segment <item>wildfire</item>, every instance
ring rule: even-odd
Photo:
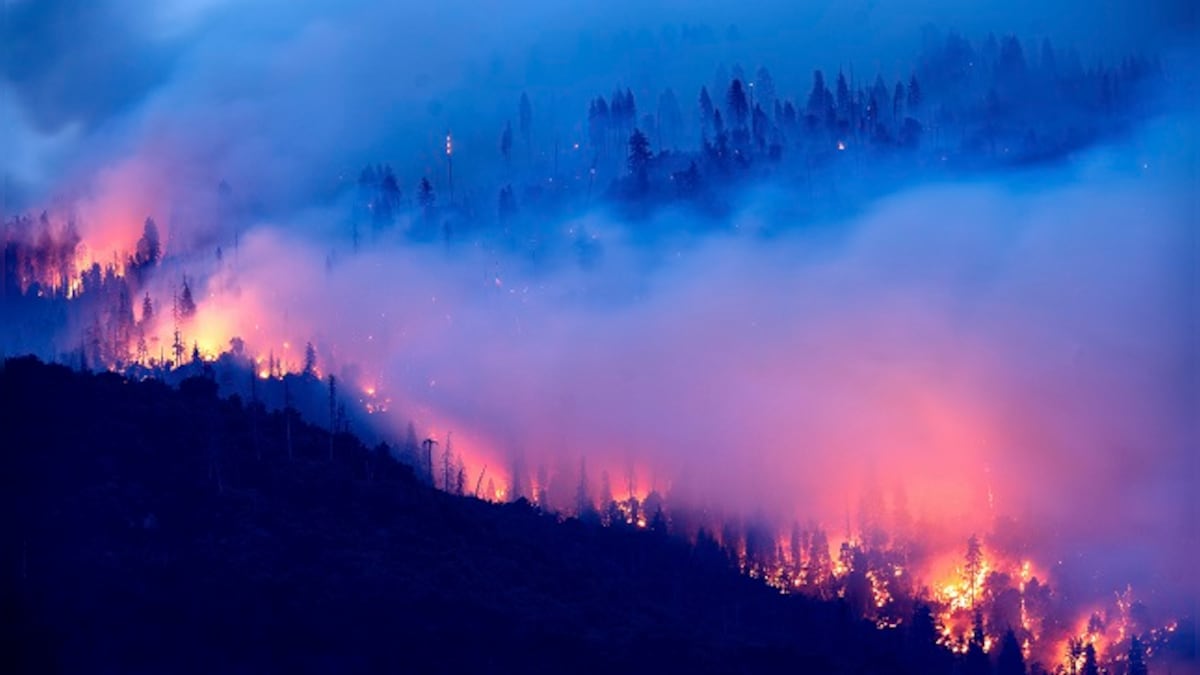
[[[1046,606],[1053,597],[1046,574],[1027,558],[1009,556],[971,536],[965,550],[946,551],[912,560],[904,546],[886,547],[862,531],[829,538],[819,527],[755,537],[749,531],[724,530],[720,522],[708,524],[715,539],[741,571],[781,592],[845,599],[880,629],[894,629],[910,619],[905,600],[918,600],[931,606],[939,644],[956,653],[966,653],[973,643],[990,653],[1011,627],[1026,659],[1044,658],[1080,672],[1089,646],[1097,659],[1120,660],[1132,635],[1148,635],[1147,653],[1178,628],[1174,622],[1157,628],[1133,625],[1133,589],[1116,593],[1113,607],[1093,607],[1066,628]],[[115,307],[87,329],[80,348],[91,362],[120,371],[133,365],[169,370],[197,363],[211,364],[229,354],[249,365],[252,378],[265,381],[302,373],[322,378],[322,369],[308,357],[296,358],[292,348],[312,336],[270,329],[271,300],[246,289],[226,292],[237,285],[218,275],[209,280],[167,279],[161,270],[150,273],[155,261],[137,263],[137,254],[96,253],[69,228],[42,224],[43,236],[5,230],[6,241],[22,241],[16,277],[21,291],[81,303],[96,295]],[[459,442],[456,435],[454,479],[450,478],[449,461],[427,467],[435,485],[497,503],[527,497],[541,509],[565,508],[546,498],[547,480],[487,468],[503,466],[502,453],[486,442]],[[661,504],[649,471],[613,471],[621,477],[593,502],[603,523],[649,530],[658,527]],[[394,403],[378,373],[352,376],[344,400],[368,415],[387,413]],[[426,428],[465,428],[440,420]]]

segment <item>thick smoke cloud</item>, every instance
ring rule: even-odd
[[[246,240],[240,270],[213,278],[214,304],[238,307],[236,332],[274,325],[273,341],[316,336],[323,358],[355,368],[354,386],[379,388],[395,399],[391,432],[399,438],[409,418],[433,435],[453,431],[458,448],[502,477],[519,457],[531,477],[539,465],[573,485],[581,458],[622,486],[626,470],[679,503],[840,524],[869,484],[891,494],[903,489],[915,517],[933,527],[984,531],[998,515],[1019,519],[1027,544],[1057,557],[1102,589],[1134,579],[1160,591],[1183,579],[1195,553],[1196,402],[1195,213],[1182,188],[1194,168],[1175,152],[1180,126],[1165,123],[1133,144],[1099,150],[1065,169],[914,189],[886,198],[852,220],[795,228],[771,222],[789,209],[783,193],[767,191],[751,199],[728,231],[669,251],[628,240],[625,229],[601,214],[562,224],[596,248],[586,264],[562,263],[552,272],[473,247],[378,245],[373,251],[339,257],[325,275],[295,273],[322,267],[331,243],[266,226]],[[670,227],[678,215],[665,215],[647,227]]]
[[[1109,588],[1139,577],[1160,592],[1180,581],[1197,597],[1188,565],[1196,556],[1196,364],[1195,205],[1184,200],[1196,167],[1170,149],[1195,147],[1194,120],[1165,122],[1134,140],[1081,157],[1064,169],[924,187],[888,197],[849,220],[797,224],[786,186],[751,195],[722,235],[647,245],[603,212],[546,227],[592,251],[583,265],[563,251],[543,268],[485,246],[418,246],[386,241],[352,255],[338,201],[365,161],[392,161],[412,188],[417,176],[436,172],[442,133],[460,128],[463,185],[482,184],[495,170],[497,133],[526,89],[547,127],[577,119],[587,97],[621,83],[677,87],[685,103],[720,63],[768,64],[786,90],[804,92],[813,67],[905,76],[921,25],[928,21],[974,33],[1026,31],[1101,52],[1173,47],[1195,33],[1190,3],[1005,3],[983,8],[942,2],[810,3],[746,10],[723,3],[611,4],[583,7],[551,2],[402,4],[249,2],[81,3],[23,0],[6,5],[0,106],[6,213],[48,203],[71,204],[88,244],[102,251],[129,247],[148,214],[163,222],[168,251],[201,250],[187,268],[201,283],[201,322],[264,344],[316,342],[324,361],[393,396],[392,432],[400,436],[410,417],[429,432],[453,431],[459,447],[502,474],[515,458],[565,474],[583,458],[621,485],[623,470],[680,500],[737,511],[840,522],[865,482],[906,491],[914,514],[936,524],[1011,515],[1035,522],[1028,536]],[[232,186],[249,226],[237,253],[213,268],[215,185],[224,178]],[[713,24],[719,36],[712,45],[642,53],[637,32],[683,22]],[[680,214],[667,214],[643,227],[679,230]]]

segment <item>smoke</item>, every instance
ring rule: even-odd
[[[1067,166],[906,189],[848,216],[800,219],[796,192],[784,184],[759,188],[708,235],[636,236],[634,229],[678,234],[694,227],[695,214],[669,212],[633,226],[602,210],[543,228],[551,247],[538,262],[481,236],[447,244],[413,244],[396,233],[352,251],[341,198],[365,161],[393,160],[410,190],[417,176],[438,173],[441,135],[460,128],[463,158],[493,156],[498,132],[527,88],[550,129],[568,128],[587,98],[624,80],[694,92],[719,61],[771,64],[782,87],[801,93],[813,68],[850,63],[869,45],[873,57],[860,67],[902,76],[898,54],[911,55],[914,30],[927,19],[976,26],[942,6],[893,22],[910,4],[840,5],[745,15],[722,4],[619,11],[541,3],[384,8],[371,3],[175,2],[145,14],[140,3],[94,3],[82,14],[70,2],[25,2],[7,7],[0,116],[5,132],[6,211],[49,202],[69,204],[98,260],[130,246],[148,214],[165,226],[167,248],[198,287],[197,343],[219,350],[232,335],[298,363],[303,343],[313,340],[324,366],[394,399],[382,423],[398,438],[410,420],[432,435],[453,431],[455,447],[499,479],[515,464],[564,476],[586,458],[589,475],[669,493],[674,503],[840,524],[866,485],[906,497],[914,516],[934,527],[982,531],[998,515],[1019,518],[1030,544],[1105,590],[1132,580],[1160,593],[1200,594],[1189,566],[1197,554],[1196,211],[1187,196],[1194,178],[1194,119],[1166,120],[1126,142],[1078,157]],[[1072,22],[1083,10],[1027,2],[1023,12],[1004,4],[1005,25],[977,25],[980,31],[1030,30],[1131,47],[1176,39],[1195,22],[1184,5],[1112,5],[1103,24]],[[648,25],[708,20],[722,33],[735,22],[742,37],[612,67],[613,44],[611,14]],[[216,183],[226,178],[243,210],[237,225],[217,220]],[[462,184],[482,184],[497,162],[463,159]]]
[[[719,65],[771,66],[781,92],[806,93],[813,69],[844,70],[866,82],[879,72],[890,80],[908,77],[922,29],[934,24],[979,38],[988,32],[1017,32],[1031,40],[1047,36],[1096,58],[1141,51],[1167,53],[1194,34],[1195,10],[1190,3],[1000,3],[967,7],[948,2],[770,3],[749,9],[725,1],[564,5],[540,0],[509,3],[446,2],[422,5],[369,2],[313,2],[173,0],[150,7],[128,0],[81,3],[71,0],[15,0],[4,4],[0,56],[0,140],[9,151],[0,157],[6,213],[76,200],[98,190],[96,175],[127,169],[168,181],[173,195],[197,195],[224,179],[237,190],[253,191],[256,207],[273,215],[293,213],[332,198],[366,161],[392,161],[410,189],[422,174],[436,173],[442,135],[448,128],[460,132],[462,183],[490,191],[495,162],[464,159],[493,157],[503,122],[514,119],[519,94],[527,90],[533,99],[538,139],[543,145],[580,139],[575,123],[589,98],[618,85],[633,87],[645,112],[663,88],[674,87],[687,111]],[[688,40],[681,32],[703,25],[712,35]]]
[[[840,524],[866,487],[906,494],[911,514],[931,528],[985,531],[998,516],[1019,519],[1026,543],[1104,590],[1134,581],[1161,592],[1179,583],[1197,591],[1186,570],[1197,551],[1194,485],[1196,475],[1195,214],[1183,188],[1191,170],[1177,148],[1180,126],[1163,123],[1132,143],[1095,152],[1066,168],[911,189],[883,199],[855,217],[815,225],[775,221],[791,213],[786,190],[756,192],[726,231],[680,243],[629,237],[629,227],[601,213],[557,225],[559,238],[586,242],[590,252],[580,263],[572,246],[539,263],[477,243],[415,245],[383,239],[355,255],[346,241],[297,234],[292,223],[255,228],[246,238],[237,265],[226,264],[205,286],[201,312],[221,316],[219,333],[270,346],[313,339],[325,365],[354,373],[349,386],[386,392],[395,402],[385,422],[398,439],[410,419],[433,436],[453,431],[455,447],[471,460],[473,477],[485,462],[499,481],[520,460],[528,480],[539,466],[572,485],[583,458],[594,483],[602,470],[620,487],[632,472],[641,492],[655,487],[677,504]],[[670,230],[691,216],[671,213],[641,227]]]

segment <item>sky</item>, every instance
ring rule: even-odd
[[[201,251],[182,263],[202,284],[201,313],[227,326],[320,345],[323,355],[394,395],[396,434],[411,419],[497,461],[574,467],[581,458],[615,474],[633,466],[641,481],[694,503],[836,522],[865,481],[907,493],[914,509],[930,521],[981,520],[1000,512],[1036,519],[1035,544],[1079,560],[1106,581],[1138,577],[1157,590],[1186,579],[1197,551],[1197,336],[1196,119],[1183,105],[1062,165],[911,186],[872,201],[852,214],[821,214],[797,224],[787,184],[745,191],[719,232],[655,243],[636,242],[619,216],[600,210],[545,226],[599,252],[584,265],[563,254],[543,267],[489,247],[444,248],[388,239],[351,257],[339,214],[345,189],[366,161],[391,161],[410,193],[420,175],[440,175],[441,136],[455,129],[463,184],[483,183],[497,170],[496,140],[522,92],[530,92],[541,126],[568,137],[588,98],[620,84],[647,91],[674,86],[686,104],[720,66],[769,64],[781,91],[806,92],[813,68],[904,78],[926,27],[1050,38],[1099,60],[1153,52],[1190,71],[1196,9],[1187,2],[765,2],[494,2],[391,3],[176,0],[166,2],[9,0],[2,11],[0,138],[4,214],[69,205],[92,247],[129,246],[148,214],[163,222],[169,252]],[[210,262],[214,187],[226,179],[252,213],[234,266]],[[712,44],[647,43],[685,24],[713,26]],[[686,230],[688,214],[668,210],[654,217],[665,229]]]

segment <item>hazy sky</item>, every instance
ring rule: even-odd
[[[804,93],[814,67],[904,78],[928,24],[976,37],[1014,32],[1031,41],[1047,36],[1089,55],[1117,57],[1132,52],[1168,52],[1196,35],[1193,2],[948,2],[944,0],[739,3],[705,1],[569,3],[543,1],[403,3],[254,0],[169,0],[151,5],[133,0],[9,0],[2,11],[4,38],[0,52],[0,134],[11,211],[69,189],[85,190],[98,172],[137,158],[157,165],[150,173],[169,173],[174,188],[210,188],[216,174],[238,186],[253,182],[257,193],[275,207],[297,208],[329,188],[341,170],[352,171],[368,160],[395,162],[406,177],[423,170],[420,154],[433,152],[447,127],[462,128],[467,146],[491,157],[502,120],[513,116],[519,92],[529,90],[542,117],[580,117],[586,99],[619,84],[677,88],[688,111],[699,85],[710,82],[718,64],[769,65],[783,93]],[[641,38],[676,33],[684,25],[711,25],[717,38],[713,44],[645,49]]]

